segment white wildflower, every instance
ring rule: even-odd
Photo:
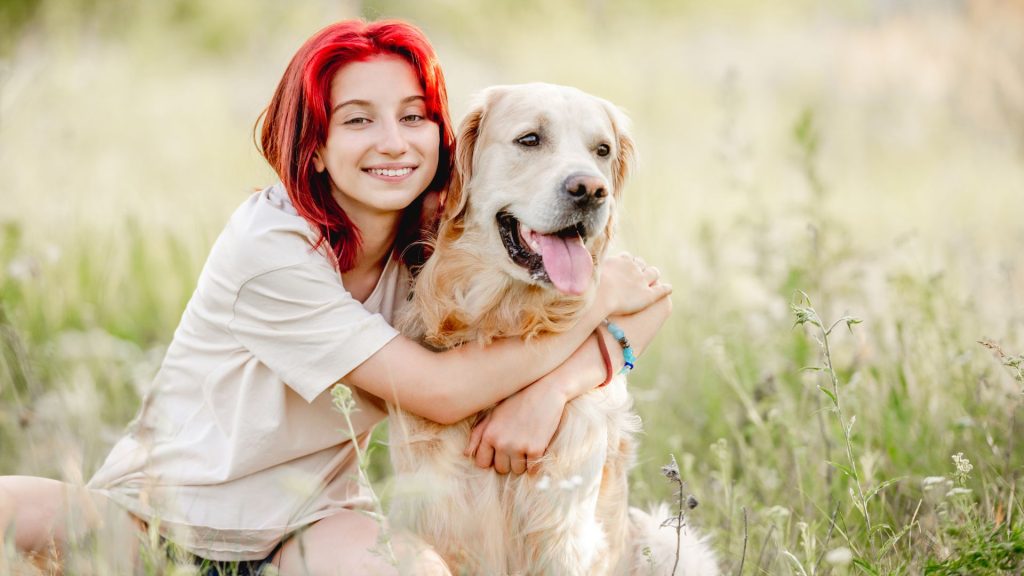
[[[341,413],[350,415],[355,412],[359,411],[356,405],[352,390],[344,384],[338,383],[331,389],[332,401],[335,409]]]
[[[551,480],[549,476],[545,475],[537,482],[535,488],[539,491],[546,491],[550,486]]]
[[[973,470],[973,466],[969,460],[964,456],[962,452],[960,452],[952,456],[954,463],[959,474],[967,475]]]
[[[852,562],[853,554],[849,548],[845,547],[838,547],[831,550],[825,555],[825,561],[834,566],[847,566]]]

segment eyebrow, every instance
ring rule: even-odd
[[[340,103],[332,109],[331,113],[332,115],[340,109],[346,106],[353,106],[371,107],[372,103],[366,100],[358,99],[352,99]],[[420,95],[413,95],[402,99],[400,103],[403,105],[416,101],[421,101],[425,102],[425,97]]]

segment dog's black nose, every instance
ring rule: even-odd
[[[601,176],[590,174],[578,173],[570,175],[565,181],[564,189],[577,204],[590,203],[602,203],[608,194],[607,184]]]

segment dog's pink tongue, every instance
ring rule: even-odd
[[[565,238],[554,235],[548,235],[536,234],[539,244],[544,267],[552,282],[559,291],[570,294],[579,295],[584,293],[589,283],[593,270],[593,262],[590,254],[585,247],[580,236]]]

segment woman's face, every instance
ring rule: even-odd
[[[331,84],[331,109],[326,144],[317,151],[314,165],[317,172],[328,171],[334,200],[352,217],[401,211],[423,192],[433,179],[437,170],[439,147],[439,125],[428,119],[424,94],[414,69],[401,56],[381,55],[369,60],[345,65],[335,75]]]

